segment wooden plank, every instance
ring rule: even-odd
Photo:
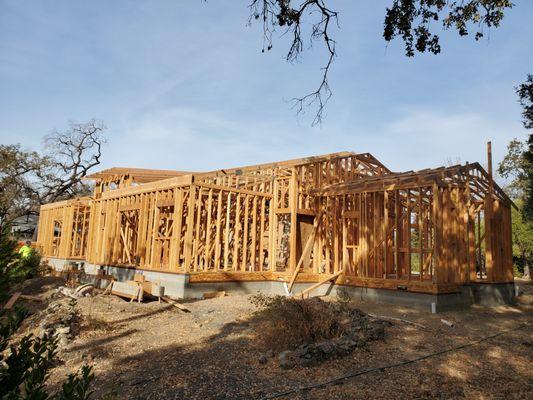
[[[214,269],[220,269],[221,255],[221,235],[222,219],[222,215],[223,191],[219,191],[217,199],[217,211],[216,215],[215,238],[215,257],[214,264],[215,262]]]
[[[140,286],[136,281],[131,283],[114,281],[111,287],[111,294],[130,299],[131,300],[135,300],[142,301],[142,290],[139,290]]]
[[[229,267],[230,242],[230,232],[232,201],[232,193],[228,192],[227,198],[226,209],[226,214],[224,238],[224,271],[228,271]]]
[[[232,268],[235,272],[239,270],[239,247],[241,231],[241,195],[237,193],[236,198],[236,209],[235,213],[234,234],[233,253],[232,264]]]
[[[194,228],[195,232],[193,244],[193,252],[192,256],[193,270],[198,272],[199,268],[199,255],[200,237],[202,225],[201,226],[202,216],[202,202],[203,188],[198,186],[198,193],[195,206],[196,210],[196,219]]]
[[[425,263],[423,259],[423,239],[425,239],[425,235],[423,233],[423,226],[424,228],[423,217],[422,193],[422,189],[420,186],[418,193],[418,229],[419,251],[419,279],[422,280],[424,275],[424,267]]]
[[[124,250],[125,250],[128,261],[129,264],[132,265],[132,262],[128,246],[128,242],[127,241],[122,227],[120,227],[120,234],[123,242]]]
[[[173,222],[173,226],[171,244],[169,252],[169,269],[173,271],[180,267],[181,241],[182,224],[183,216],[183,190],[180,188],[176,188],[174,192],[174,203]]]
[[[204,252],[205,256],[203,269],[210,269],[211,251],[211,236],[212,224],[213,202],[213,189],[210,189],[208,193],[208,199],[206,208],[207,216],[206,227],[205,225],[206,232],[205,247]]]
[[[194,222],[195,209],[196,199],[196,186],[191,184],[190,191],[188,200],[187,211],[186,230],[184,246],[184,256],[185,270],[190,272],[192,265],[193,238]]]
[[[244,206],[244,217],[243,232],[242,251],[241,270],[244,271],[248,270],[247,265],[249,253],[248,250],[249,224],[249,195],[245,195],[244,198],[245,205]]]
[[[278,206],[279,198],[279,183],[277,179],[273,182],[273,198],[270,202],[269,217],[269,251],[268,255],[269,259],[269,270],[273,272],[277,270],[277,254],[276,256],[277,248],[277,230],[278,218],[276,212]]]
[[[259,248],[259,266],[258,270],[261,271],[264,269],[265,253],[265,228],[266,220],[265,222],[266,214],[266,199],[262,197],[261,202],[260,211],[260,215]]]
[[[298,197],[297,174],[296,168],[292,168],[291,172],[291,176],[289,188],[289,196],[290,218],[289,248],[289,269],[292,273],[295,270],[297,262],[296,256],[297,246],[297,219]]]
[[[322,280],[294,296],[304,298],[304,296],[310,293],[310,292],[326,283],[331,281],[333,282],[340,276],[344,273],[344,269]]]
[[[22,292],[15,292],[10,298],[3,308],[6,310],[12,309],[12,308],[17,300],[21,296]]]
[[[288,285],[288,291],[291,292],[294,283],[302,265],[303,261],[306,257],[308,252],[311,250],[312,246],[310,246],[314,243],[314,239],[322,216],[322,210],[315,220],[313,224],[313,229],[305,245],[300,258],[296,267],[292,275]]]
[[[191,312],[188,308],[181,304],[165,296],[161,296],[161,300],[166,301],[164,302],[168,303],[184,312],[188,313]]]
[[[250,249],[251,247],[250,258],[250,270],[253,271],[256,269],[257,245],[257,227],[258,211],[257,196],[253,196],[252,201],[252,215],[251,220],[252,218],[251,237],[251,244]]]

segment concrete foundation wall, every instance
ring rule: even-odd
[[[46,260],[51,267],[55,270],[58,271],[62,271],[66,266],[75,265],[82,265],[86,263],[83,261],[72,259],[73,260],[68,259],[50,258],[46,258]]]
[[[370,301],[379,303],[400,305],[434,313],[465,308],[475,304],[490,306],[513,303],[515,294],[515,286],[512,282],[505,284],[473,284],[463,286],[460,293],[434,295],[396,290],[379,289],[325,284],[314,290],[311,295],[325,295],[336,296],[341,290],[353,300]],[[62,270],[64,266],[77,262],[89,277],[96,274],[99,269],[103,269],[105,274],[112,275],[119,281],[134,280],[134,273],[142,273],[148,281],[159,282],[165,289],[165,295],[173,298],[184,299],[197,299],[202,297],[203,293],[211,291],[224,291],[231,293],[287,295],[287,283],[280,281],[218,282],[190,283],[188,274],[174,274],[112,266],[100,266],[74,260],[49,259],[49,263],[58,271]],[[296,283],[293,287],[292,293],[297,294],[314,283]],[[104,280],[102,286],[107,285]]]

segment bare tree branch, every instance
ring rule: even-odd
[[[105,126],[100,122],[91,120],[85,123],[71,123],[68,129],[63,132],[56,131],[45,138],[46,153],[41,155],[36,152],[23,151],[19,145],[0,145],[0,222],[13,219],[23,215],[38,214],[39,205],[90,193],[87,185],[82,182],[82,178],[86,176],[91,169],[100,164],[102,144],[106,141],[103,136]]]
[[[296,97],[291,100],[298,114],[302,113],[305,107],[316,107],[316,113],[312,125],[320,124],[324,116],[325,106],[333,94],[328,81],[328,76],[331,66],[336,55],[336,42],[331,36],[331,22],[338,24],[337,12],[327,7],[325,0],[308,0],[299,2],[299,5],[293,8],[290,0],[253,0],[249,6],[250,10],[250,23],[254,20],[261,20],[263,27],[263,51],[272,49],[272,36],[277,25],[285,29],[284,35],[290,33],[292,38],[286,60],[290,62],[294,62],[299,60],[304,49],[302,35],[302,15],[318,15],[317,20],[311,24],[310,38],[311,46],[314,41],[322,41],[328,54],[327,62],[322,69],[321,82],[315,90],[301,97]]]
[[[383,36],[388,43],[398,36],[404,43],[406,56],[414,56],[416,51],[437,54],[441,51],[439,36],[431,31],[437,26],[437,22],[441,21],[441,29],[454,29],[462,36],[468,35],[470,30],[475,29],[475,39],[478,40],[484,36],[484,28],[498,27],[504,16],[504,12],[513,6],[512,0],[390,0],[391,4],[386,11]],[[328,0],[252,0],[249,4],[250,13],[249,22],[261,21],[263,33],[263,52],[272,49],[273,35],[277,26],[285,29],[282,35],[292,37],[285,60],[292,62],[299,60],[304,49],[304,38],[306,34],[302,28],[311,20],[309,37],[311,46],[314,41],[321,41],[327,52],[327,58],[322,70],[320,83],[315,90],[301,97],[296,97],[291,100],[298,114],[310,107],[314,107],[316,112],[312,125],[320,124],[324,118],[325,108],[333,93],[328,79],[332,64],[337,54],[336,43],[331,34],[333,21],[338,26],[338,12],[328,8]]]

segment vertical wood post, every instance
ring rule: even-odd
[[[191,184],[187,207],[186,231],[184,245],[184,257],[185,269],[188,273],[191,268],[192,259],[193,239],[194,219],[196,200],[196,186]]]
[[[289,248],[289,270],[291,274],[295,270],[297,262],[297,232],[298,228],[297,223],[298,194],[297,173],[296,168],[292,168],[292,172],[290,181],[289,194],[290,223]]]
[[[493,185],[492,162],[492,155],[491,144],[490,140],[487,144],[488,172],[489,177],[488,192],[485,201],[485,234],[486,256],[486,265],[487,281],[493,281],[494,275],[493,237]]]
[[[269,202],[269,240],[268,244],[269,246],[268,257],[269,269],[272,273],[276,271],[277,247],[277,214],[276,214],[278,207],[278,197],[279,183],[276,178],[273,183],[273,196]]]

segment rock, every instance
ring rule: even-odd
[[[57,289],[58,293],[71,298],[75,298],[76,296],[75,291],[72,289],[62,286]]]
[[[288,350],[280,353],[278,357],[279,365],[281,368],[286,369],[292,369],[295,365],[294,356],[292,352]]]
[[[37,336],[41,339],[45,338],[44,337],[49,335],[50,333],[48,329],[41,329],[38,334]]]
[[[352,348],[354,348],[358,346],[358,342],[354,340],[349,339],[345,342]]]
[[[298,348],[294,351],[294,355],[298,357],[303,357],[307,354],[309,353],[309,346],[305,344],[303,345],[298,346]]]
[[[261,364],[266,364],[268,361],[268,357],[266,355],[262,354],[261,354],[258,359],[258,362]]]
[[[381,324],[377,324],[379,325],[373,325],[368,327],[366,331],[366,336],[367,340],[380,340],[384,338],[385,330],[383,325]]]
[[[307,357],[300,359],[300,365],[304,367],[310,366],[314,364],[315,362],[315,361],[309,354],[309,357]]]
[[[317,344],[317,349],[325,355],[327,356],[332,355],[334,355],[335,351],[335,347],[329,342],[322,342]]]
[[[56,329],[56,333],[59,334],[63,334],[67,335],[70,334],[71,330],[72,329],[68,326],[62,326],[64,327],[59,327]]]
[[[59,338],[58,345],[63,348],[69,345],[69,341],[68,337],[64,335],[60,335]]]
[[[39,328],[43,330],[46,330],[49,326],[49,321],[47,319],[43,319],[39,324]]]

